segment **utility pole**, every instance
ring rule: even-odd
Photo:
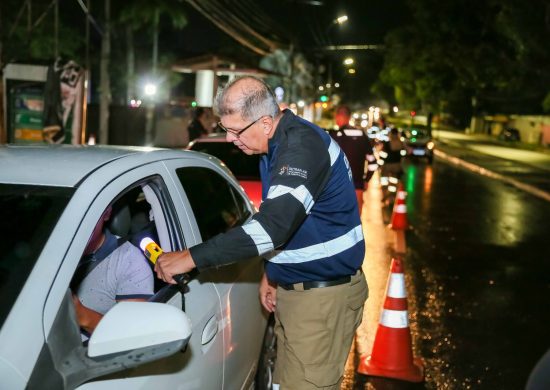
[[[57,60],[59,56],[59,0],[55,0],[54,17],[54,56],[55,60]]]
[[[109,140],[109,107],[111,99],[109,71],[110,49],[110,33],[111,29],[110,10],[110,0],[105,0],[105,29],[102,38],[100,72],[100,109],[99,132],[99,142],[103,144],[107,144]]]

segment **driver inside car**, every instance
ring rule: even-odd
[[[139,249],[126,240],[115,236],[105,225],[112,215],[112,206],[109,206],[103,213],[96,225],[90,238],[71,282],[71,288],[73,292],[73,302],[75,307],[77,319],[84,339],[90,336],[103,316],[119,301],[147,301],[154,293],[154,280],[152,270],[144,256]]]

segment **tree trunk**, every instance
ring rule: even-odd
[[[127,90],[126,97],[127,103],[136,98],[135,93],[135,54],[133,36],[133,30],[130,26],[126,26],[126,38],[127,46],[126,44],[127,56],[127,76],[126,74]]]
[[[3,44],[2,40],[3,34],[3,26],[1,22],[0,22],[0,144],[7,143],[7,131],[4,126],[4,106],[3,101],[4,97],[3,78],[3,70],[4,66],[3,59]],[[3,7],[0,3],[0,21],[1,21],[3,16]]]
[[[110,80],[109,75],[110,49],[110,32],[111,28],[110,11],[110,0],[105,0],[105,26],[102,38],[100,66],[100,108],[99,131],[99,143],[108,144],[108,137],[109,131],[108,127],[109,121],[109,106],[111,101]]]
[[[158,9],[155,11],[155,15],[153,25],[153,42],[152,65],[152,69],[153,77],[155,78],[157,70],[158,58],[158,48],[159,26],[159,21],[160,15]],[[156,79],[155,82],[156,84]]]

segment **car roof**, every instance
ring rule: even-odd
[[[189,146],[196,143],[213,142],[227,142],[226,136],[225,133],[212,133],[205,137],[201,137],[197,138],[192,141],[191,142]]]
[[[191,153],[195,156],[199,155],[193,152],[145,147],[106,146],[70,145],[46,145],[26,146],[6,145],[0,147],[0,183],[45,185],[54,186],[73,187],[94,171],[109,163],[134,156],[134,164],[141,164],[168,158],[177,158]]]

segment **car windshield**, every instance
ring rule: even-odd
[[[260,180],[259,165],[259,156],[257,155],[248,156],[231,143],[227,142],[196,142],[190,149],[213,155],[225,163],[238,180]]]
[[[0,259],[0,327],[2,326],[16,299],[60,216],[74,191],[72,188],[65,188],[25,185],[0,184],[0,207],[2,211],[2,217],[0,221],[0,236],[2,240],[2,253]]]

